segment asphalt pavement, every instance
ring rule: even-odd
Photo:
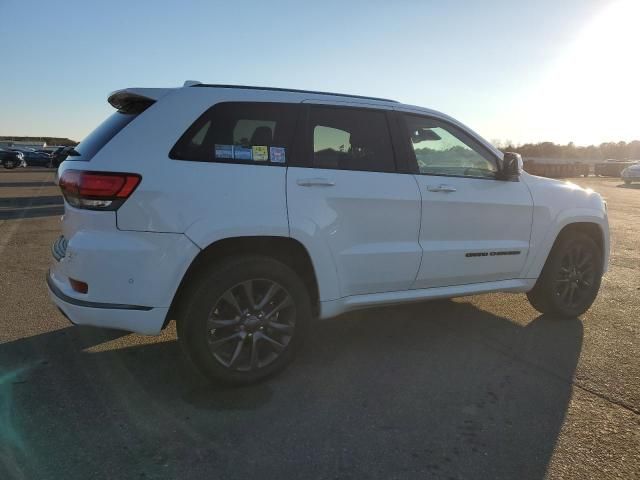
[[[304,351],[293,365],[277,377],[252,387],[234,388],[208,384],[182,362],[173,325],[157,338],[70,325],[49,301],[44,280],[63,207],[50,170],[0,171],[0,478],[5,479],[248,479],[629,479],[640,477],[640,183],[626,188],[619,179],[590,177],[571,180],[600,192],[608,201],[612,234],[612,259],[597,302],[581,319],[563,320],[539,315],[521,294],[496,294],[358,312],[315,324]]]

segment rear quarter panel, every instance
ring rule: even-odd
[[[286,168],[275,166],[243,165],[175,160],[168,158],[170,150],[187,128],[206,110],[220,101],[274,101],[273,95],[266,97],[257,92],[200,88],[184,88],[168,94],[144,112],[99,152],[90,163],[98,171],[103,164],[109,169],[142,174],[142,180],[135,192],[117,212],[117,225],[120,230],[184,233],[195,243],[202,248],[219,239],[232,236],[255,235],[288,235],[285,182]]]

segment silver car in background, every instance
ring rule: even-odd
[[[640,181],[640,162],[632,165],[622,170],[621,174],[621,178],[625,184],[629,185],[634,181]]]

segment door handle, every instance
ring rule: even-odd
[[[457,191],[456,190],[456,188],[450,185],[441,184],[439,185],[429,185],[427,186],[427,190],[431,192],[444,192],[448,193]]]
[[[303,179],[298,179],[297,182],[298,185],[307,187],[316,186],[335,186],[335,182],[330,180],[326,178],[307,178]]]

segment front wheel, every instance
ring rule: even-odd
[[[633,182],[630,180],[624,180],[624,183],[627,185],[629,185]]]
[[[567,232],[561,236],[552,250],[542,271],[534,287],[527,295],[530,302],[535,309],[544,314],[555,314],[565,317],[575,318],[587,311],[594,301],[599,290],[602,275],[603,261],[601,250],[591,237],[580,232]]]
[[[3,165],[5,169],[12,169],[16,167],[17,165],[17,163],[13,160],[9,159],[4,161]]]
[[[283,369],[293,358],[303,339],[311,317],[310,298],[300,277],[286,265],[274,259],[260,256],[243,256],[230,259],[200,274],[191,286],[192,290],[183,313],[178,320],[178,338],[183,351],[195,366],[208,378],[236,384],[245,384],[259,381]]]

